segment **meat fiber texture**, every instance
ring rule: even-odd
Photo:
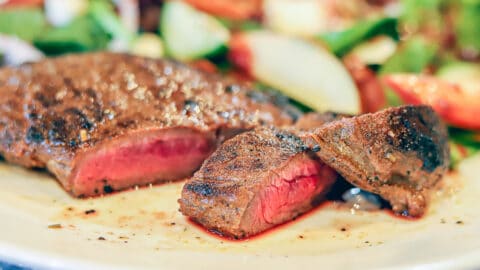
[[[281,129],[264,127],[237,136],[227,141],[206,161],[202,167],[184,186],[180,201],[180,211],[210,229],[235,238],[241,238],[259,233],[278,224],[288,221],[312,208],[321,201],[323,196],[329,189],[338,176],[333,170],[323,164],[315,154],[316,148],[310,149],[301,139],[300,134],[309,134],[308,130],[320,127],[325,123],[347,116],[330,113],[309,113],[300,118],[295,125]]]
[[[450,162],[447,129],[430,106],[402,106],[383,110],[377,113],[367,114],[328,123],[311,132],[310,136],[311,142],[319,147],[317,154],[321,160],[334,169],[348,181],[361,188],[379,195],[389,202],[396,213],[411,216],[422,216],[426,211],[430,195],[437,186],[448,169]]]
[[[236,238],[241,238],[257,234],[278,224],[288,221],[309,210],[316,204],[329,189],[336,179],[337,175],[334,171],[322,163],[310,149],[294,134],[287,131],[274,128],[260,128],[255,130],[238,135],[221,145],[184,186],[180,202],[180,211],[211,230],[217,231],[224,235]]]
[[[128,55],[102,52],[76,55],[69,55],[12,68],[0,68],[0,154],[9,162],[28,167],[45,168],[56,176],[65,189],[76,196],[90,196],[150,183],[182,179],[191,175],[225,138],[263,124],[283,125],[292,123],[290,117],[267,99],[257,98],[260,94],[238,83],[207,74],[173,61],[148,59]]]
[[[402,215],[419,216],[426,211],[430,194],[435,190],[448,168],[449,154],[446,129],[432,109],[426,106],[404,106],[384,110],[376,113],[352,117],[330,114],[308,114],[297,123],[297,128],[259,128],[228,140],[207,159],[201,168],[184,186],[180,202],[180,211],[209,229],[225,235],[240,238],[254,235],[274,226],[290,220],[312,208],[321,199],[336,179],[336,171],[354,185],[379,195],[390,202],[394,211]]]

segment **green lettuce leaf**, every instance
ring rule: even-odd
[[[83,16],[75,19],[68,25],[64,27],[54,28],[37,38],[33,41],[34,45],[48,55],[57,55],[72,52],[80,52],[104,49],[110,39],[108,35],[95,21],[91,16]]]
[[[339,32],[333,32],[322,34],[319,38],[326,43],[333,53],[341,57],[347,53],[357,45],[376,36],[381,35],[389,36],[396,40],[399,40],[399,34],[397,30],[397,19],[393,18],[381,18],[372,20],[359,22],[349,29]]]
[[[44,14],[40,8],[19,8],[15,9],[6,9],[4,10],[0,9],[0,33],[16,36],[22,39],[27,41],[31,41],[37,37],[46,30],[48,26]]]

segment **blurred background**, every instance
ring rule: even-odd
[[[105,50],[155,58],[173,58],[208,72],[221,73],[260,89],[277,93],[301,111],[321,111],[330,110],[355,114],[376,111],[382,108],[407,103],[425,103],[431,105],[451,127],[452,155],[454,162],[480,150],[480,121],[476,116],[480,111],[480,0],[355,0],[345,1],[323,0],[197,0],[171,1],[145,0],[0,0],[0,66],[16,65],[62,54]],[[408,74],[412,77],[394,77],[399,74]],[[423,84],[430,87],[415,87]]]

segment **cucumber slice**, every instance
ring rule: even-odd
[[[171,1],[164,5],[161,17],[160,27],[167,51],[172,57],[181,60],[191,60],[207,56],[211,56],[226,50],[226,45],[230,37],[228,29],[224,26],[215,18],[207,14],[197,10],[182,2],[178,1]]]
[[[470,92],[473,94],[480,93],[480,65],[478,64],[463,62],[456,62],[447,65],[439,69],[437,73],[438,77],[453,83],[460,85],[464,91]]]

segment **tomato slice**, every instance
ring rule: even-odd
[[[38,6],[43,4],[43,0],[8,0],[4,1],[0,1],[0,6]]]
[[[401,99],[407,103],[414,104],[426,104],[432,106],[435,111],[448,123],[454,126],[469,129],[480,130],[480,91],[470,91],[459,86],[460,85],[445,81],[435,77],[426,75],[400,74],[389,75],[384,77],[384,81],[399,95]]]
[[[347,69],[350,73],[358,89],[362,105],[362,112],[365,113],[375,112],[385,107],[386,103],[386,97],[379,79],[377,77],[373,71],[368,68],[361,60],[354,56],[348,56],[343,59],[345,65]]]
[[[195,7],[208,13],[218,16],[236,20],[249,19],[258,16],[261,12],[261,0],[244,0],[240,1],[234,0],[185,0],[190,4]]]

